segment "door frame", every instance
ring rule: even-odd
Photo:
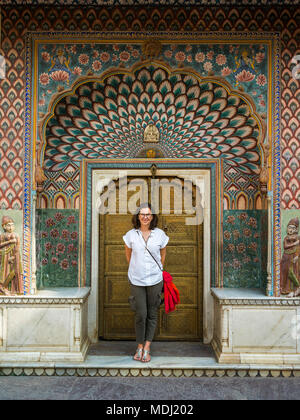
[[[133,176],[149,176],[152,161],[141,159],[131,159],[124,164],[124,160],[115,160],[114,165],[111,158],[109,162],[95,161],[93,163],[85,161],[81,168],[81,200],[82,206],[80,212],[80,262],[80,271],[81,285],[91,287],[88,305],[88,333],[90,341],[94,343],[98,341],[99,305],[98,287],[99,283],[99,216],[97,208],[97,201],[102,190],[109,180],[115,180],[124,175]],[[157,166],[157,176],[165,175],[181,177],[194,175],[197,179],[202,196],[203,214],[204,218],[203,223],[203,342],[208,343],[212,340],[213,330],[213,300],[210,290],[213,285],[212,280],[212,265],[216,264],[215,270],[219,265],[219,258],[220,252],[216,237],[221,224],[218,221],[220,192],[218,187],[219,171],[218,161],[214,160],[199,163],[199,160],[190,159],[183,161],[175,159],[158,159],[154,161]],[[216,226],[213,244],[212,243],[212,222],[216,222]],[[90,270],[90,285],[86,281],[86,276]],[[86,227],[90,223],[90,228]]]
[[[120,277],[120,269],[117,268],[118,274],[115,273],[115,269],[108,264],[110,260],[114,264],[114,259],[107,260],[107,247],[113,240],[115,245],[116,238],[111,239],[110,235],[115,228],[113,224],[114,217],[120,214],[118,211],[109,215],[110,222],[106,219],[107,215],[99,215],[99,234],[98,238],[99,248],[99,262],[98,266],[99,274],[98,292],[99,301],[98,306],[99,310],[98,325],[98,335],[106,340],[130,340],[134,339],[134,315],[130,309],[127,301],[128,311],[126,317],[129,313],[133,323],[132,326],[133,328],[127,338],[122,338],[122,333],[117,337],[108,326],[111,322],[107,318],[105,311],[106,305],[110,303],[110,299],[107,295],[109,288],[106,277],[107,271],[111,272],[111,276],[115,276]],[[170,329],[163,333],[160,328],[163,323],[163,319],[167,319],[171,316],[166,314],[163,305],[159,308],[158,324],[154,338],[155,341],[203,341],[203,241],[203,220],[197,225],[191,227],[196,229],[191,231],[196,235],[196,240],[193,245],[189,243],[188,247],[195,246],[196,265],[193,271],[198,273],[195,277],[192,273],[185,273],[188,277],[192,276],[197,283],[197,292],[192,294],[195,300],[193,304],[197,305],[195,327],[193,338],[184,337],[176,338],[176,333],[170,334]],[[161,230],[165,224],[172,223],[174,216],[176,220],[180,225],[185,224],[185,218],[190,216],[188,212],[172,213],[169,214],[162,211],[159,215],[159,221],[158,226]],[[122,232],[118,227],[115,233],[117,233],[121,242],[118,244],[122,247],[118,252],[118,258],[122,258],[119,252],[123,253],[125,262],[124,243],[121,238],[124,233],[132,227],[130,221],[132,214],[128,213],[126,223],[127,229]],[[163,170],[160,177],[157,173],[154,178],[162,180],[167,177],[172,180],[180,181],[184,186],[184,181],[181,175],[178,171],[170,177],[168,170]],[[171,246],[181,246],[183,245],[170,237],[170,241],[168,245],[167,256],[170,252],[169,245],[172,242]],[[129,170],[127,176],[127,183],[126,187],[130,186],[130,181],[135,180],[137,176],[131,177]],[[127,300],[125,293],[122,285],[122,309],[119,310],[124,310],[124,304]],[[149,187],[148,180],[152,176],[149,174],[143,178],[141,174],[139,176]],[[184,195],[181,190],[181,207],[184,207],[185,203]],[[163,205],[162,190],[159,199],[159,209]],[[127,279],[124,284],[128,286],[127,297],[129,296],[129,287]],[[127,268],[122,269],[125,278],[128,265]],[[111,287],[116,288],[116,279],[111,281],[115,286]],[[141,202],[147,202],[148,198],[144,197]],[[118,308],[114,308],[115,316],[118,312]],[[119,192],[118,186],[115,191],[117,196]],[[179,311],[182,315],[183,308]],[[189,186],[188,189],[191,193],[192,191]],[[167,196],[171,192],[167,190]],[[171,199],[169,204],[174,203]],[[180,216],[180,221],[177,220],[178,216]],[[196,187],[194,183],[193,192]],[[190,214],[191,218],[193,218],[193,214]],[[184,335],[185,330],[181,331]],[[173,271],[169,271],[171,272],[174,277]],[[176,317],[177,310],[174,314]],[[127,205],[129,197],[127,197]],[[188,240],[186,237],[184,242]],[[124,321],[120,320],[121,324]],[[165,232],[169,235],[168,231]],[[176,286],[180,289],[179,285]],[[117,303],[114,299],[116,305]]]

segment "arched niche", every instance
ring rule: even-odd
[[[49,111],[40,123],[39,132],[41,141],[37,156],[37,166],[46,171],[63,171],[70,165],[79,165],[83,159],[122,158],[132,158],[142,155],[145,148],[143,136],[146,128],[149,124],[155,125],[159,132],[159,142],[157,146],[160,156],[171,158],[225,159],[229,166],[236,167],[246,175],[253,173],[259,174],[264,161],[264,151],[262,146],[265,134],[264,122],[256,111],[254,103],[249,95],[234,89],[225,79],[218,77],[203,77],[194,71],[183,69],[173,69],[161,62],[149,61],[135,66],[129,70],[122,69],[106,72],[99,77],[89,76],[78,79],[71,88],[57,94],[49,104]]]

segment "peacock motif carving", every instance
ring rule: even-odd
[[[65,95],[55,107],[53,117],[49,120],[46,130],[46,145],[43,165],[46,170],[53,171],[65,170],[71,162],[79,164],[83,158],[117,158],[136,157],[144,148],[144,137],[146,128],[152,125],[159,131],[159,144],[165,156],[181,158],[223,158],[229,166],[238,167],[244,173],[260,173],[259,126],[247,100],[239,94],[232,92],[218,80],[208,79],[201,79],[192,74],[177,71],[169,73],[166,69],[153,64],[138,69],[133,73],[116,74],[108,77],[103,81],[88,81],[77,88],[73,94]]]

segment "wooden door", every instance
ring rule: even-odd
[[[167,315],[165,314],[163,306],[160,307],[157,330],[154,339],[159,340],[201,340],[202,336],[203,296],[202,297],[203,283],[202,273],[203,269],[202,247],[203,239],[203,225],[187,225],[184,220],[188,217],[184,214],[176,215],[171,207],[170,215],[160,214],[158,227],[164,230],[170,239],[167,248],[167,254],[164,268],[172,274],[175,283],[180,293],[181,303],[177,306],[177,310]],[[116,212],[116,214],[100,215],[99,295],[100,303],[99,318],[99,336],[103,339],[111,339],[128,340],[135,339],[134,314],[129,308],[128,299],[130,288],[127,275],[128,265],[125,257],[124,244],[122,237],[132,226],[131,222],[132,214],[123,215]],[[128,200],[133,193],[133,192],[128,192]],[[118,194],[117,196],[117,210],[118,208]],[[160,199],[160,211],[162,204]]]

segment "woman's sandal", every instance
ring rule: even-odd
[[[149,350],[144,350],[143,352],[143,356],[141,360],[142,362],[146,363],[151,361],[150,352]],[[145,359],[147,358],[148,355],[149,357],[149,359]]]
[[[135,356],[134,354],[133,359],[137,361],[141,361],[142,360],[142,356],[143,348],[137,348],[136,351]]]

